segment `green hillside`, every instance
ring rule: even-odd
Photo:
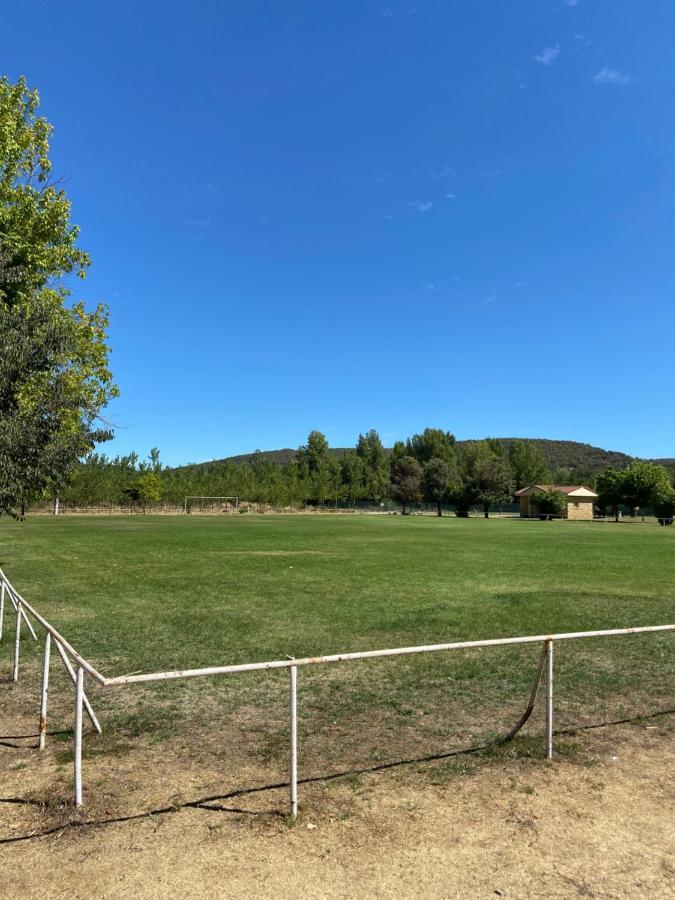
[[[633,457],[619,451],[602,449],[588,444],[573,441],[540,439],[521,439],[525,442],[536,445],[544,454],[550,468],[554,473],[567,470],[572,477],[576,473],[582,476],[598,472],[610,465],[620,469],[626,468]],[[295,455],[295,448],[281,449],[261,451],[264,459],[270,462],[282,465],[291,462]],[[243,464],[251,462],[255,454],[249,453],[211,461],[224,463]],[[332,448],[332,452],[338,456],[344,456],[348,448]],[[663,465],[675,465],[675,459],[656,460]],[[502,443],[507,446],[516,438],[501,438]],[[458,446],[469,443],[471,441],[458,441]]]

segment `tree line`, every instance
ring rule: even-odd
[[[451,432],[429,427],[386,450],[376,430],[359,435],[356,445],[337,456],[322,433],[313,430],[288,462],[273,462],[258,450],[244,462],[216,461],[172,468],[163,466],[156,447],[144,461],[135,453],[114,457],[92,452],[73,470],[69,481],[60,492],[60,499],[80,507],[111,504],[151,506],[162,503],[172,506],[182,506],[186,496],[237,496],[242,502],[273,507],[354,506],[360,503],[383,504],[393,500],[406,514],[418,503],[434,505],[438,516],[451,507],[459,517],[478,507],[487,517],[491,508],[512,504],[515,489],[532,484],[551,485],[552,477],[542,450],[528,441],[513,440],[506,444],[498,439],[467,441],[459,445]],[[618,518],[620,510],[651,509],[656,516],[671,517],[675,511],[675,493],[671,473],[662,466],[637,459],[622,471],[609,466],[596,477],[599,511],[612,513]],[[558,516],[564,508],[564,496],[545,490],[538,500],[542,510]]]
[[[511,503],[515,487],[550,478],[543,452],[523,441],[512,441],[507,449],[501,441],[489,439],[465,443],[459,448],[453,434],[436,428],[428,428],[387,450],[375,429],[360,435],[355,446],[338,458],[321,432],[313,430],[289,462],[281,464],[269,461],[259,450],[243,463],[223,461],[172,468],[162,467],[157,449],[152,449],[149,460],[141,460],[136,453],[112,458],[100,453],[90,453],[73,472],[67,486],[59,493],[62,500],[81,506],[121,503],[182,505],[185,496],[237,496],[244,501],[278,507],[316,505],[398,502],[405,513],[419,501],[434,505],[440,516],[445,506],[452,506],[460,516],[468,513],[469,508],[480,506],[487,515],[491,506]]]

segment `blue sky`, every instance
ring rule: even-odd
[[[21,73],[41,91],[42,111],[54,124],[54,171],[65,176],[83,246],[94,256],[92,270],[76,296],[110,304],[112,364],[122,394],[108,412],[119,431],[105,452],[146,451],[156,444],[168,464],[298,444],[316,427],[335,445],[353,445],[358,433],[375,426],[388,444],[430,425],[451,429],[461,438],[494,435],[575,439],[644,456],[675,456],[673,389],[675,150],[675,3],[593,0],[310,2],[25,2],[4,9],[0,69],[14,79]]]

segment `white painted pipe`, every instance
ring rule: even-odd
[[[290,694],[290,785],[290,815],[293,820],[297,819],[298,809],[298,801],[297,778],[298,774],[297,755],[297,666],[291,666],[289,670]]]
[[[547,641],[547,682],[546,705],[546,740],[547,758],[552,760],[553,754],[553,678],[554,646],[553,641]]]
[[[82,723],[84,669],[78,665],[76,680],[75,703],[74,751],[74,802],[77,807],[82,806]]]
[[[13,587],[0,568],[0,576],[7,585],[10,597],[15,605],[20,602],[46,630],[50,632],[52,635],[85,670],[89,674],[99,683],[104,684],[106,680],[95,668],[95,667],[79,654],[65,638],[18,593]],[[33,634],[35,633],[30,622],[23,613],[24,620]]]
[[[18,680],[20,645],[20,638],[21,622],[22,618],[21,613],[21,604],[17,602],[16,609],[16,625],[15,634],[14,655],[12,677],[12,681],[17,682]]]
[[[32,636],[33,640],[37,640],[37,636],[31,622],[27,617],[23,607],[26,606],[25,600],[18,595],[9,582],[6,582],[9,596],[15,610],[17,609],[18,601],[21,600],[21,615]]]
[[[45,636],[41,693],[41,699],[39,725],[39,750],[44,750],[46,740],[47,720],[48,692],[51,643],[51,635],[48,631]]]
[[[492,639],[417,646],[311,657],[289,660],[278,660],[263,662],[131,675],[103,678],[103,685],[109,686],[184,678],[276,669],[376,658],[418,654],[422,653],[546,642],[551,641],[670,631],[675,630],[675,624],[635,627],[628,628]]]
[[[76,684],[76,673],[66,653],[58,640],[56,640],[56,646],[65,668],[74,684]],[[85,692],[83,696],[83,703],[92,724],[97,733],[101,734],[102,730]]]
[[[2,638],[4,616],[5,594],[6,588],[4,580],[2,580],[0,591],[0,642]]]

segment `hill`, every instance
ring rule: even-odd
[[[585,476],[596,473],[609,466],[613,466],[620,469],[627,467],[633,457],[619,451],[607,450],[587,444],[573,441],[541,439],[521,439],[526,443],[535,444],[543,453],[552,472],[567,472],[571,477],[576,473]],[[282,465],[292,462],[296,451],[292,448],[261,451],[263,458],[270,462]],[[248,463],[255,457],[254,452],[211,461],[211,463],[228,463],[238,465]],[[343,457],[349,448],[332,448],[332,452]],[[675,465],[675,459],[660,459],[655,461],[664,465]],[[507,447],[515,438],[500,438],[501,442]],[[459,447],[472,441],[458,441]]]

